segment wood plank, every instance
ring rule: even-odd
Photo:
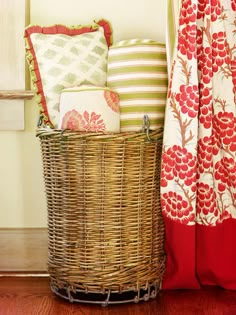
[[[24,273],[47,273],[47,259],[48,255],[47,244],[47,228],[20,228],[10,229],[6,228],[4,229],[0,229],[0,250],[1,254],[0,265],[0,274],[11,272],[15,273],[19,272]]]
[[[0,90],[0,99],[6,99],[10,100],[19,99],[29,100],[33,98],[34,94],[35,93],[30,90]]]
[[[84,315],[176,315],[190,315],[194,314],[211,315],[221,315],[226,314],[231,315],[236,314],[236,291],[229,291],[214,287],[210,288],[203,288],[199,290],[171,290],[161,291],[155,299],[144,302],[119,305],[111,305],[104,308],[99,305],[83,304],[70,303],[64,299],[58,298],[51,292],[49,284],[49,279],[44,277],[29,277],[25,278],[19,277],[4,277],[0,279],[0,313],[10,315],[42,314],[59,315],[67,315],[71,314]]]

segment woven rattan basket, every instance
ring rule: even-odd
[[[160,177],[160,164],[162,144],[162,130],[150,132],[148,137],[145,133],[93,134],[43,129],[39,129],[37,135],[40,139],[42,154],[48,213],[48,240],[49,244],[48,265],[52,291],[58,295],[71,301],[107,304],[146,300],[154,298],[159,290],[164,270],[165,261],[164,246],[164,226],[161,212],[159,183]]]

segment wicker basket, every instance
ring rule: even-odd
[[[39,129],[37,135],[40,139],[42,153],[48,212],[48,239],[49,243],[48,266],[52,291],[58,295],[71,301],[107,304],[153,299],[159,290],[165,266],[164,241],[164,226],[161,212],[159,183],[160,175],[160,165],[163,131],[159,130],[149,134],[150,138],[144,133],[96,134]]]

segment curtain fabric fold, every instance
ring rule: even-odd
[[[176,37],[177,32],[178,28],[179,18],[179,14],[180,0],[170,0],[166,1],[166,48],[167,58],[168,74],[170,78],[171,71],[171,67],[173,60],[173,55],[175,51]]]
[[[178,25],[176,33],[165,118],[165,129],[163,143],[161,183],[161,200],[166,229],[166,235],[165,244],[167,256],[166,271],[163,283],[163,288],[198,288],[202,285],[216,285],[230,289],[236,289],[236,252],[234,248],[236,241],[236,0],[181,0]],[[167,7],[172,7],[173,0],[169,0]],[[168,20],[169,26],[173,25],[173,21]],[[167,42],[174,41],[168,37]]]

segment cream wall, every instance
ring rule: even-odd
[[[35,132],[38,115],[37,106],[34,100],[25,102],[25,131],[16,131],[0,132],[1,155],[0,156],[0,208],[0,227],[45,227],[47,224],[47,216],[42,171],[42,165],[40,153],[39,141],[35,136]],[[113,30],[113,38],[114,42],[119,40],[137,37],[146,38],[152,38],[159,41],[164,41],[165,19],[165,6],[166,0],[89,0],[86,1],[76,0],[59,1],[57,0],[31,0],[30,5],[30,23],[34,24],[49,25],[57,23],[74,24],[89,24],[93,19],[105,18],[111,22]]]
[[[165,20],[165,5],[167,0],[68,0],[64,1],[52,0],[31,0],[31,23],[48,24],[58,23],[77,24],[91,23],[94,19],[105,18],[111,22],[113,29],[114,41],[136,37],[147,37],[162,41],[164,40]]]

